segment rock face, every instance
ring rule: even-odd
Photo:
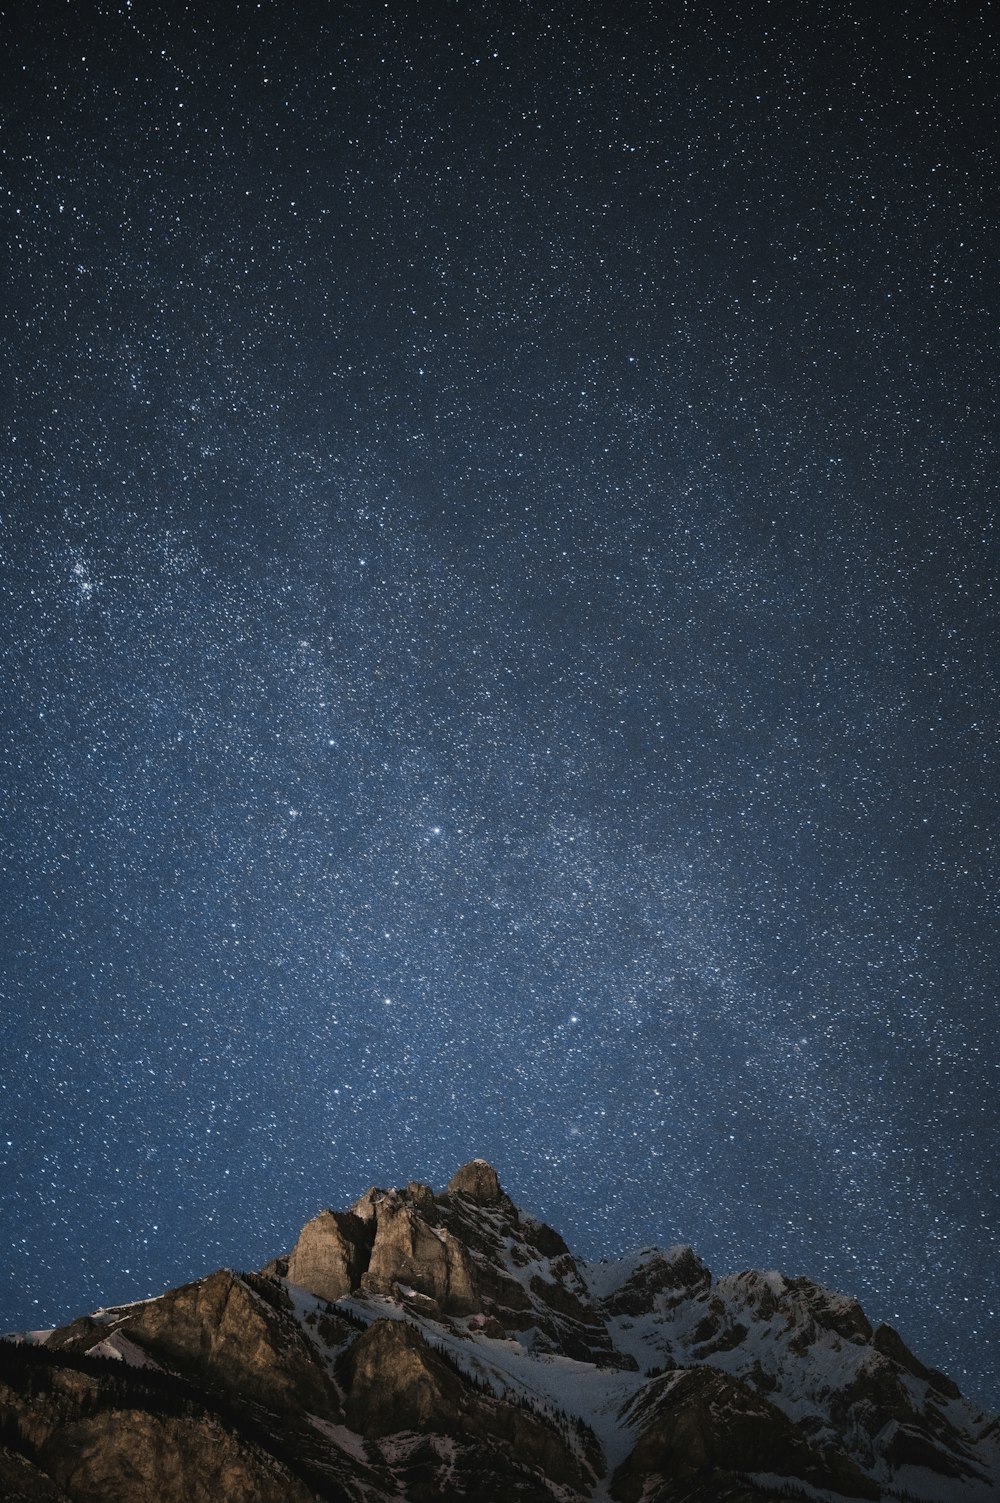
[[[635,1445],[611,1482],[612,1497],[630,1503],[673,1486],[692,1485],[710,1475],[714,1488],[739,1487],[742,1473],[755,1473],[833,1491],[850,1498],[879,1499],[880,1491],[847,1456],[837,1453],[825,1455],[777,1408],[740,1381],[708,1367],[677,1371],[657,1379],[639,1396],[631,1415],[638,1429]]]
[[[41,1363],[5,1352],[0,1402],[10,1432],[12,1419],[16,1419],[16,1440],[9,1432],[7,1453],[0,1453],[0,1478],[7,1488],[0,1496],[8,1500],[65,1500],[69,1503],[145,1503],[152,1499],[215,1503],[223,1499],[252,1499],[256,1503],[312,1503],[316,1495],[295,1473],[291,1458],[283,1459],[261,1429],[257,1434],[202,1402],[195,1391],[159,1373],[144,1381],[130,1373],[127,1365],[100,1359]]]
[[[452,1177],[447,1186],[447,1194],[465,1194],[479,1205],[495,1205],[500,1202],[502,1195],[498,1176],[494,1168],[483,1160],[477,1159],[461,1167]]]
[[[307,1337],[287,1320],[293,1306],[282,1289],[250,1275],[241,1277],[222,1269],[201,1280],[129,1308],[126,1318],[107,1325],[86,1317],[54,1335],[47,1349],[95,1353],[108,1359],[121,1352],[123,1363],[136,1362],[136,1352],[199,1388],[239,1389],[245,1397],[280,1411],[323,1408],[330,1402],[334,1386],[317,1366]]]
[[[157,1497],[183,1497],[191,1503],[217,1503],[218,1499],[254,1498],[255,1503],[310,1503],[312,1493],[264,1452],[242,1442],[211,1421],[161,1416],[142,1410],[118,1409],[84,1417],[61,1431],[57,1442],[47,1447],[47,1461],[70,1497],[84,1503],[102,1503],[111,1497],[143,1503]]]
[[[614,1499],[621,1503],[752,1503],[789,1496],[952,1503],[989,1503],[1000,1496],[1000,1421],[975,1412],[948,1378],[923,1364],[888,1325],[873,1328],[857,1302],[806,1279],[759,1271],[713,1277],[691,1248],[650,1249],[610,1264],[577,1261],[558,1233],[513,1205],[490,1164],[477,1160],[460,1168],[439,1195],[423,1182],[366,1191],[348,1212],[322,1211],[304,1226],[290,1254],[252,1274],[221,1270],[155,1299],[82,1316],[43,1341],[0,1341],[0,1499],[55,1503],[303,1503],[476,1498],[477,1503]]]
[[[336,1301],[358,1287],[371,1255],[372,1241],[370,1226],[350,1212],[342,1213],[324,1210],[304,1226],[288,1261],[288,1279],[326,1300]]]
[[[408,1290],[434,1303],[440,1311],[450,1314],[470,1314],[481,1310],[481,1303],[474,1288],[470,1261],[463,1245],[444,1227],[436,1224],[408,1198],[391,1191],[378,1202],[370,1262],[360,1284],[368,1293],[385,1294]]]

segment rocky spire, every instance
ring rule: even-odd
[[[482,1205],[491,1205],[499,1203],[503,1195],[496,1170],[484,1159],[474,1159],[457,1170],[448,1183],[447,1190],[448,1194],[462,1193]]]

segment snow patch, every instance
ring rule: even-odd
[[[578,1260],[581,1275],[592,1298],[602,1301],[623,1289],[640,1270],[654,1263],[673,1264],[692,1256],[693,1250],[689,1244],[675,1244],[665,1249],[652,1246],[647,1246],[617,1259],[603,1259],[596,1261]]]
[[[129,1367],[137,1369],[149,1369],[161,1372],[165,1370],[142,1348],[132,1341],[120,1331],[116,1330],[86,1351],[88,1356],[111,1358],[122,1362]]]
[[[335,1424],[311,1413],[307,1417],[311,1425],[335,1444],[339,1450],[349,1455],[355,1460],[367,1466],[369,1462],[366,1444],[363,1437],[343,1425]]]

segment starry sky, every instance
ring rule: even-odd
[[[716,1271],[772,1265],[847,1289],[982,1403],[998,1407],[998,940],[996,394],[998,343],[995,51],[991,7],[810,5],[459,3],[52,4],[7,11],[3,72],[7,265],[2,322],[5,423],[0,488],[0,859],[4,1288],[0,1327],[35,1327],[287,1249],[304,1219],[377,1183],[442,1182],[468,1157],[489,1157],[509,1191],[591,1256],[690,1240]]]

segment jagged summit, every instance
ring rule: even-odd
[[[481,1503],[536,1499],[552,1503],[744,1503],[795,1496],[815,1500],[912,1498],[921,1503],[987,1503],[1000,1497],[1000,1425],[965,1402],[950,1379],[921,1363],[890,1326],[873,1327],[856,1301],[802,1277],[750,1270],[715,1278],[690,1246],[654,1247],[601,1263],[576,1259],[558,1232],[519,1208],[503,1190],[494,1167],[476,1158],[458,1169],[440,1193],[417,1179],[403,1187],[369,1188],[346,1210],[323,1209],[303,1226],[291,1249],[254,1274],[221,1270],[153,1300],[96,1312],[31,1343],[0,1343],[0,1497],[67,1503],[210,1503],[477,1499]]]
[[[503,1195],[496,1170],[485,1160],[477,1158],[462,1166],[448,1182],[447,1194],[461,1193],[467,1195],[479,1204],[490,1205],[498,1203]]]

